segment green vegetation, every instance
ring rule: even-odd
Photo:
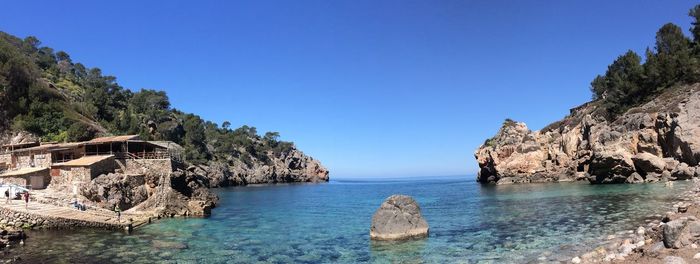
[[[185,157],[191,163],[201,163],[211,159],[231,161],[234,157],[250,164],[254,159],[269,163],[269,154],[280,155],[293,150],[293,143],[278,140],[279,132],[269,132],[260,137],[255,128],[246,126],[230,130],[230,122],[224,122],[221,127],[196,115],[182,112],[172,107],[165,92],[145,89],[135,92],[118,85],[115,77],[103,75],[99,68],[88,68],[80,63],[73,62],[68,53],[41,46],[41,41],[34,37],[20,39],[0,31],[0,131],[8,129],[28,131],[41,137],[45,141],[75,141],[88,140],[100,134],[139,134],[143,139],[173,141],[183,146]]]
[[[506,118],[502,124],[501,128],[500,129],[499,134],[509,128],[511,128],[517,126],[517,122],[513,120],[510,118]],[[484,145],[488,147],[492,147],[495,146],[496,142],[496,137],[499,135],[495,135],[494,137],[486,139],[483,144]]]
[[[642,64],[642,57],[630,50],[619,57],[610,65],[603,76],[598,76],[592,81],[591,86],[594,99],[600,99],[609,119],[613,119],[623,113],[630,108],[649,101],[666,89],[679,85],[700,82],[700,4],[689,11],[689,15],[693,18],[692,26],[690,30],[692,34],[692,40],[684,35],[681,28],[671,23],[662,26],[656,34],[656,41],[654,50],[646,49],[646,59]]]

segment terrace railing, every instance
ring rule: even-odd
[[[153,151],[149,152],[86,152],[85,154],[86,156],[101,155],[114,155],[116,159],[172,159],[179,160],[179,155],[174,155],[167,151]]]

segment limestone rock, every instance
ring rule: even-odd
[[[655,155],[648,153],[639,153],[631,157],[637,170],[648,173],[660,173],[665,169],[666,163],[663,159]]]
[[[429,230],[428,224],[423,217],[419,205],[412,197],[404,195],[392,195],[384,201],[372,217],[372,222],[370,230],[370,238],[373,240],[400,240],[427,237]]]
[[[695,174],[695,168],[693,167],[688,166],[688,164],[684,163],[680,163],[671,173],[672,177],[678,180],[682,180],[691,179]]]
[[[90,182],[82,185],[79,189],[80,194],[89,200],[99,204],[103,204],[104,208],[112,209],[117,205],[123,210],[128,209],[146,200],[148,195],[144,186],[144,176],[129,176],[117,173],[110,173],[98,176]]]
[[[211,187],[216,187],[235,186],[253,184],[264,184],[298,182],[327,182],[329,179],[329,171],[318,161],[292,147],[292,150],[286,153],[268,153],[264,161],[253,157],[250,161],[244,162],[243,160],[232,158],[227,165],[219,161],[210,161],[207,167],[202,165],[191,168],[187,170],[210,178]]]
[[[628,183],[640,183],[644,182],[645,179],[639,174],[637,172],[633,172],[630,176],[628,176],[625,182]]]
[[[156,181],[157,183],[149,197],[143,202],[135,206],[134,209],[142,211],[151,211],[153,215],[160,216],[205,216],[210,214],[211,210],[218,201],[218,197],[209,190],[209,179],[205,176],[189,171],[178,170],[168,175],[160,175]]]
[[[666,264],[685,264],[687,263],[683,258],[675,256],[668,256],[663,259],[663,263]]]
[[[569,115],[563,119],[553,123],[538,131],[531,131],[524,123],[507,120],[493,137],[485,141],[474,153],[479,166],[477,181],[484,183],[498,183],[502,184],[559,181],[570,181],[576,179],[587,179],[592,183],[631,183],[689,179],[700,173],[695,167],[700,167],[700,83],[669,90],[646,103],[628,110],[614,120],[607,120],[601,101],[593,101],[572,109]],[[639,180],[635,172],[644,180]]]
[[[671,221],[665,224],[663,228],[663,238],[664,246],[668,248],[674,248],[678,249],[691,244],[699,240],[700,240],[700,222],[694,218],[682,217],[681,218]]]

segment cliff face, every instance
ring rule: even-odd
[[[700,175],[700,89],[700,83],[667,90],[648,103],[631,109],[613,121],[609,121],[602,117],[602,110],[598,102],[591,102],[572,110],[571,114],[562,120],[549,125],[540,131],[530,131],[524,123],[507,120],[495,136],[484,143],[474,154],[480,168],[476,181],[496,184],[587,180],[593,183],[631,183],[689,179]]]
[[[229,164],[217,161],[210,162],[206,165],[191,166],[187,169],[198,174],[205,175],[211,180],[211,187],[216,187],[235,186],[251,184],[283,183],[296,182],[327,182],[329,179],[329,172],[320,162],[305,154],[295,148],[289,152],[276,155],[268,152],[267,159],[270,161],[264,162],[255,159],[253,162],[246,163],[238,159],[231,160]]]

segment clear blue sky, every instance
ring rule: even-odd
[[[120,84],[131,89],[149,88],[167,91],[174,106],[218,123],[228,120],[235,126],[246,124],[258,127],[259,131],[279,131],[283,139],[294,141],[301,150],[319,159],[331,170],[331,177],[380,177],[473,174],[478,170],[472,153],[487,138],[493,135],[506,117],[526,122],[531,129],[538,129],[568,114],[568,109],[590,99],[589,84],[595,75],[603,72],[612,60],[630,48],[641,53],[648,46],[653,46],[655,32],[664,23],[673,22],[688,30],[690,20],[686,15],[694,1],[387,1],[374,0],[332,1],[161,1],[84,1],[8,1],[3,3],[0,30],[22,37],[35,35],[46,45],[69,53],[73,59],[117,77]]]

